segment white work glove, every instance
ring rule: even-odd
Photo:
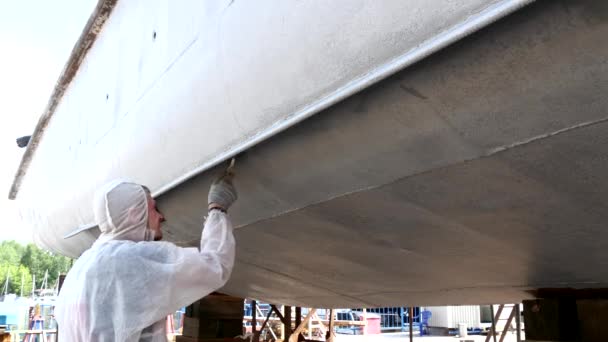
[[[233,183],[234,173],[230,170],[228,170],[220,177],[214,181],[210,188],[208,196],[208,205],[209,210],[213,209],[218,208],[226,212],[232,204],[236,201],[238,197],[236,189]]]

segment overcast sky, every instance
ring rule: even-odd
[[[17,148],[15,141],[17,137],[31,134],[46,105],[55,83],[73,47],[98,0],[0,0],[0,113],[2,117],[0,128],[0,241],[13,239],[23,242],[31,241],[31,229],[20,220],[15,203],[7,199],[10,186],[24,150]]]

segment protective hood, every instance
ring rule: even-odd
[[[95,244],[99,244],[112,240],[128,240],[136,242],[150,240],[150,232],[147,228],[148,216],[148,211],[147,194],[142,185],[126,181],[118,180],[109,183],[97,191],[94,200],[93,208],[96,222],[101,232],[101,234]]]

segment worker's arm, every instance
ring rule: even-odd
[[[124,284],[125,291],[121,291],[125,298],[120,301],[125,303],[129,307],[129,311],[139,313],[133,321],[137,327],[142,329],[165,317],[169,314],[196,301],[221,288],[229,279],[234,262],[235,254],[235,242],[230,221],[227,215],[217,210],[212,210],[205,222],[201,242],[201,248],[183,248],[167,242],[140,242],[128,251],[131,255],[128,259],[137,258],[138,262],[133,263],[136,268],[131,271],[140,275],[141,279],[133,276],[127,277],[121,277],[120,282]]]
[[[228,170],[212,184],[208,196],[208,204],[209,214],[202,233],[200,248],[200,252],[207,258],[208,262],[216,265],[216,269],[214,273],[218,277],[207,280],[217,288],[221,287],[228,281],[234,264],[235,244],[232,225],[227,215],[227,211],[238,198],[237,192],[233,182],[234,175],[232,171],[233,162]]]
[[[138,244],[139,253],[147,255],[142,262],[142,268],[146,269],[149,276],[147,283],[152,293],[157,295],[153,301],[144,305],[143,311],[149,312],[144,323],[151,324],[165,315],[184,306],[188,305],[219,289],[228,281],[234,264],[235,254],[235,242],[232,225],[226,212],[237,199],[236,189],[232,183],[233,176],[232,172],[227,172],[214,182],[209,192],[208,201],[209,212],[203,228],[200,245],[200,249],[196,248],[181,248],[169,243],[148,242]]]
[[[133,266],[130,271],[131,275],[124,275],[113,281],[113,286],[121,287],[116,306],[128,308],[129,330],[139,331],[153,324],[171,313],[196,301],[221,288],[229,279],[235,259],[235,241],[230,220],[226,214],[217,210],[212,210],[205,222],[200,247],[183,248],[168,242],[140,242],[124,249],[122,255],[130,254],[124,258]]]
[[[235,242],[232,225],[227,215],[217,210],[212,210],[205,222],[201,240],[200,249],[194,248],[182,248],[176,247],[177,249],[170,258],[175,260],[175,266],[172,272],[172,278],[167,289],[169,310],[174,310],[192,303],[221,288],[228,280],[231,274],[235,257]]]
[[[232,225],[226,213],[219,210],[211,210],[206,220],[202,235],[200,246],[200,254],[208,265],[214,265],[213,273],[216,277],[209,277],[205,280],[209,285],[217,289],[221,287],[228,281],[234,264],[235,254],[235,242]]]

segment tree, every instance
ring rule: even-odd
[[[21,259],[21,264],[27,267],[36,278],[36,284],[39,288],[42,284],[45,273],[48,271],[48,286],[50,287],[54,286],[59,273],[67,273],[71,265],[71,259],[63,256],[55,255],[49,252],[40,249],[32,244],[28,244],[25,249]]]
[[[6,281],[8,275],[9,285],[8,293],[12,293],[16,294],[21,295],[22,284],[23,286],[23,296],[27,296],[31,293],[32,285],[32,276],[28,268],[22,265],[13,265],[6,263],[0,264],[0,279],[2,279],[2,285],[1,290],[3,295],[4,288]]]
[[[21,259],[24,252],[24,246],[20,244],[15,241],[3,241],[0,245],[0,263],[2,264],[6,263],[12,265],[18,266],[21,262]]]
[[[3,285],[8,271],[10,275],[11,291],[18,291],[14,293],[20,294],[21,276],[27,270],[27,281],[29,285],[25,286],[27,289],[26,293],[31,292],[31,287],[32,275],[35,275],[37,288],[41,286],[46,272],[48,271],[48,287],[51,288],[55,285],[59,273],[67,273],[71,265],[71,259],[63,256],[55,255],[49,252],[43,250],[32,244],[24,246],[14,241],[4,241],[0,243],[0,284]],[[26,270],[21,270],[21,266]]]

